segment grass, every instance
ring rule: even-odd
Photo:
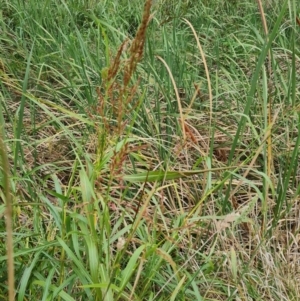
[[[265,2],[261,11],[255,1],[153,1],[84,1],[0,1],[0,56],[1,142],[0,269],[0,299],[19,300],[158,300],[300,300],[300,293],[299,154],[300,135],[299,20],[300,9],[295,0],[287,0],[281,5],[271,0]]]

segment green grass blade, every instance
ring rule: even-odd
[[[24,111],[26,100],[26,98],[25,93],[26,95],[29,79],[30,73],[30,69],[33,52],[35,45],[34,41],[33,43],[27,60],[27,65],[25,75],[23,82],[22,91],[22,95],[18,112],[18,121],[15,135],[15,139],[14,158],[14,173],[15,175],[17,169],[20,158],[19,156],[23,157],[21,147],[21,136],[23,129],[23,123]]]

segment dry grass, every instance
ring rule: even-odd
[[[63,101],[59,104],[43,91],[34,89],[34,80],[30,82],[31,88],[24,92],[4,59],[0,67],[3,92],[2,100],[5,123],[5,143],[8,148],[8,161],[13,174],[10,192],[13,196],[15,238],[15,262],[18,300],[153,300],[300,300],[300,284],[299,159],[297,148],[299,144],[299,104],[286,97],[288,85],[297,95],[299,81],[291,79],[299,68],[299,57],[286,49],[271,48],[273,59],[272,72],[254,71],[259,64],[253,52],[247,56],[249,41],[244,47],[247,51],[235,60],[235,72],[225,54],[222,58],[226,67],[211,65],[212,55],[209,50],[214,40],[204,41],[198,37],[191,21],[183,36],[190,30],[194,40],[185,38],[186,51],[198,43],[199,54],[193,54],[182,77],[191,75],[190,86],[181,88],[183,82],[176,73],[180,66],[170,65],[177,53],[172,56],[171,37],[166,36],[165,51],[156,50],[159,56],[149,57],[147,33],[157,22],[155,14],[151,15],[151,0],[146,0],[140,25],[133,40],[126,39],[114,50],[107,41],[103,42],[107,65],[101,69],[101,84],[91,84],[96,101],[83,112]],[[18,161],[15,155],[17,121],[22,118],[22,129]],[[204,69],[200,83],[198,75],[192,76],[194,66]],[[110,39],[100,22],[99,31],[104,41]],[[27,243],[17,237],[19,233],[28,235]],[[26,278],[22,267],[25,261],[30,277]],[[3,285],[0,290],[13,292],[12,286]],[[19,109],[25,95],[26,100],[22,114]],[[257,82],[255,90],[251,95],[252,82]],[[64,88],[64,83],[58,83],[56,89]],[[234,47],[238,48],[233,41],[228,56]],[[10,169],[3,165],[3,171]],[[272,106],[268,101],[272,96]]]

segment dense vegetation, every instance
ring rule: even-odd
[[[296,0],[277,1],[273,0],[263,1],[263,10],[259,9],[260,1],[186,0],[129,1],[121,0],[51,0],[0,0],[0,102],[1,143],[0,300],[11,300],[107,300],[192,300],[300,300],[300,162],[299,158],[300,96],[300,9]]]

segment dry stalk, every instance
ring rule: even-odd
[[[270,129],[270,131],[272,130],[272,108],[271,89],[273,85],[272,80],[272,73],[271,51],[269,48],[268,55],[268,63],[267,70],[269,82],[268,87],[268,101],[269,105],[268,110],[268,125]],[[272,174],[273,166],[272,161],[273,163],[272,157],[273,159],[272,150],[272,136],[271,132],[269,136],[268,134],[267,141],[267,175],[272,182]],[[268,35],[268,29],[266,20],[261,0],[257,0],[258,7],[265,34],[266,41],[267,43],[269,38]],[[266,183],[266,204],[268,201],[268,197],[269,185],[270,184]],[[265,222],[267,221],[263,220],[262,225],[262,233],[264,232]]]
[[[213,107],[212,102],[213,100],[211,83],[210,76],[206,59],[204,52],[202,48],[197,34],[192,24],[186,19],[183,20],[190,26],[190,27],[196,40],[198,49],[199,49],[203,62],[203,63],[205,70],[208,86],[209,95],[210,109],[210,119],[209,117],[210,122],[209,123],[211,129],[212,121],[212,115]],[[208,147],[206,151],[207,155],[208,155],[209,151],[209,145],[210,143],[208,141]]]
[[[183,135],[183,146],[186,142],[186,131],[184,117],[181,102],[178,90],[174,78],[170,69],[166,62],[160,57],[158,55],[157,57],[165,66],[169,74],[171,81],[173,85],[177,101],[178,105],[179,112],[181,124],[181,127]]]

